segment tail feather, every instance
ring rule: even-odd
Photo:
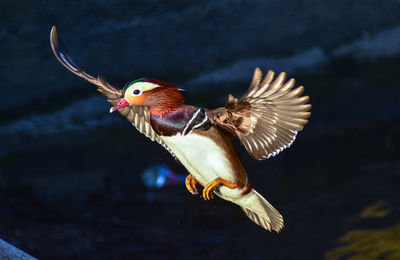
[[[263,197],[259,193],[253,189],[252,191],[245,195],[240,199],[234,202],[239,205],[240,205],[246,216],[250,218],[253,222],[267,230],[271,231],[272,230],[278,232],[283,228],[284,224],[283,218],[279,212]]]

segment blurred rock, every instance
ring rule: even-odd
[[[277,73],[284,71],[288,73],[301,72],[308,74],[314,73],[329,62],[328,56],[324,53],[323,49],[315,48],[297,54],[291,57],[275,58],[261,57],[252,59],[240,60],[227,67],[220,68],[212,72],[207,73],[198,76],[189,81],[187,85],[190,86],[199,84],[204,85],[212,83],[227,83],[248,82],[256,67],[261,67],[265,74],[269,69],[273,70]]]
[[[355,58],[361,60],[392,57],[400,55],[400,25],[399,25],[391,29],[386,30],[375,35],[371,37],[367,36],[363,39],[342,46],[334,50],[332,54],[336,57]]]
[[[248,259],[264,259],[266,254],[272,259],[315,259],[350,256],[366,243],[377,253],[375,240],[390,243],[388,247],[379,247],[382,257],[399,247],[399,160],[400,156],[399,99],[398,27],[400,23],[400,2],[371,0],[325,2],[316,0],[214,1],[109,1],[99,0],[90,2],[12,1],[0,1],[0,79],[0,219],[3,238],[39,259],[185,259],[188,255],[203,259],[235,257],[247,252]],[[177,83],[187,89],[188,103],[210,107],[222,105],[229,92],[239,97],[250,82],[254,67],[258,66],[265,72],[269,69],[288,72],[300,85],[304,85],[313,105],[311,118],[291,149],[268,161],[260,162],[251,158],[238,142],[234,144],[253,185],[284,213],[286,228],[280,235],[266,233],[246,218],[238,207],[217,199],[207,202],[188,193],[184,185],[149,191],[141,182],[140,175],[149,165],[166,164],[175,172],[188,174],[163,148],[143,136],[118,114],[108,115],[109,105],[93,86],[69,72],[58,63],[51,52],[48,38],[52,24],[57,25],[59,33],[71,55],[81,67],[95,76],[99,72],[118,87],[135,78],[149,76]],[[343,237],[346,244],[337,246],[333,243]]]
[[[0,255],[1,259],[6,260],[17,260],[15,259],[22,260],[33,260],[37,259],[33,257],[15,247],[1,239],[0,240]]]
[[[66,3],[20,0],[19,1],[0,1],[0,15],[3,25],[0,30],[0,73],[2,93],[0,100],[0,117],[4,120],[24,115],[30,111],[38,109],[45,109],[94,90],[87,84],[61,67],[51,53],[48,41],[50,28],[53,24],[57,25],[61,36],[69,47],[72,57],[76,57],[77,63],[94,74],[100,73],[119,85],[136,78],[150,76],[171,81],[185,82],[194,77],[215,71],[222,67],[251,60],[257,61],[259,57],[285,57],[308,49],[317,48],[328,50],[360,38],[364,35],[373,35],[400,22],[400,3],[396,1],[351,1],[341,0],[334,3],[315,0],[297,1],[293,0],[283,2],[274,0],[260,1],[213,1],[191,2],[175,0],[166,2],[162,1],[114,1],[70,2]]]
[[[4,124],[0,124],[0,137],[3,141],[0,147],[0,157],[7,155],[14,152],[26,149],[30,145],[30,140],[34,140],[43,137],[51,137],[71,132],[82,132],[87,129],[91,129],[102,126],[112,124],[118,122],[121,118],[109,114],[107,110],[107,103],[103,96],[97,95],[93,97],[76,101],[58,110],[47,113],[35,113],[9,123]],[[52,140],[53,145],[59,145]]]

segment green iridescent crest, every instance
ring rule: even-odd
[[[133,81],[132,81],[128,84],[128,88],[129,87],[134,84],[138,82],[144,81],[148,78],[142,77],[144,78],[137,79]]]
[[[138,82],[144,81],[148,78],[144,77],[142,78],[140,78],[135,80],[128,83],[124,86],[123,90],[125,93],[125,90],[134,84]]]

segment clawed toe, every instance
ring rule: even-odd
[[[237,187],[237,185],[229,182],[221,178],[217,178],[209,183],[205,186],[194,178],[190,173],[186,178],[185,181],[185,185],[189,192],[194,195],[197,195],[198,193],[196,186],[197,182],[198,183],[204,187],[202,195],[205,200],[209,200],[213,198],[214,196],[214,190],[218,185],[222,185],[232,189],[236,187]]]
[[[193,195],[197,195],[198,193],[196,186],[197,182],[198,183],[203,186],[200,182],[199,182],[190,174],[186,177],[185,181],[185,185],[189,192]]]
[[[203,190],[203,197],[205,200],[209,200],[214,197],[214,190],[218,185],[222,185],[232,189],[238,186],[235,184],[233,184],[221,178],[216,178],[216,179],[207,184]]]

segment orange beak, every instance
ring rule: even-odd
[[[119,99],[115,106],[111,107],[109,111],[110,111],[111,114],[113,112],[119,110],[130,105],[128,101],[124,98],[120,98],[122,99]]]

